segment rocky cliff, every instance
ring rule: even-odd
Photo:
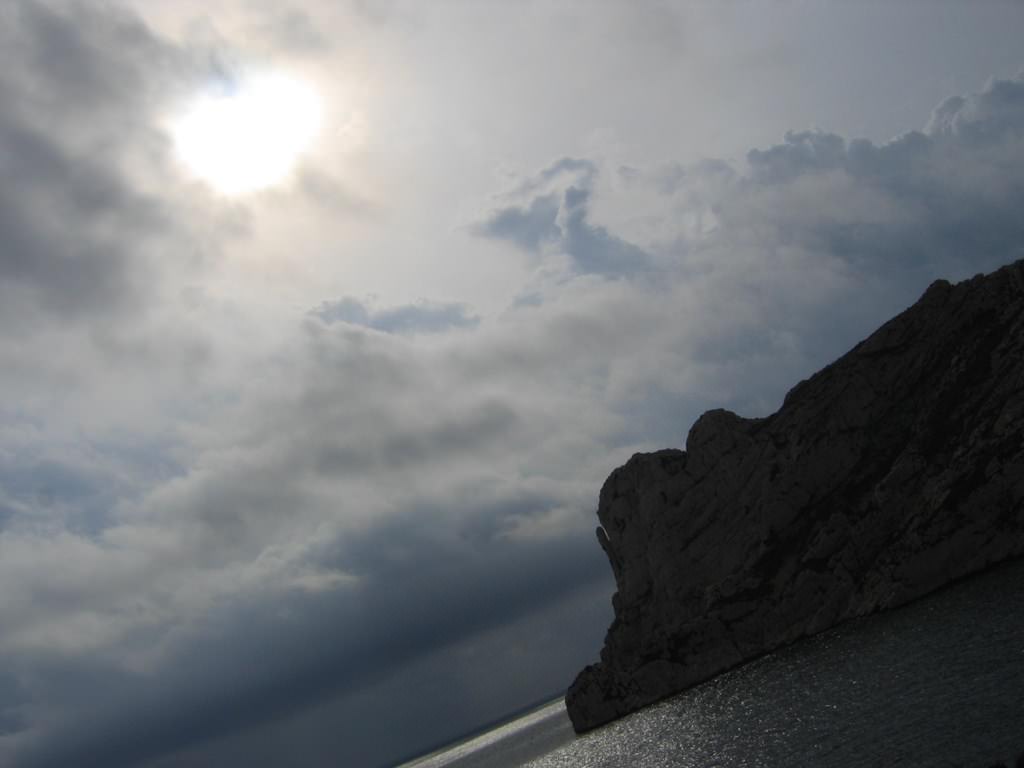
[[[912,307],[889,322],[839,360],[790,390],[777,414],[749,420],[722,409],[705,413],[691,428],[685,449],[636,455],[610,475],[600,492],[598,538],[612,565],[617,585],[613,620],[598,664],[583,669],[566,696],[569,713],[577,732],[590,729],[792,641],[826,629],[846,619],[903,604],[992,563],[1024,553],[1024,261],[955,285],[939,280]]]

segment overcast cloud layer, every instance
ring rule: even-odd
[[[683,444],[689,424],[711,406],[759,416],[777,409],[785,391],[914,301],[934,278],[960,279],[1024,256],[1024,76],[1005,72],[967,94],[947,93],[895,139],[865,139],[787,122],[785,102],[764,113],[765,125],[783,125],[767,143],[729,123],[722,131],[752,140],[722,153],[668,144],[628,157],[655,119],[622,93],[649,94],[652,111],[676,96],[656,73],[683,49],[726,89],[740,68],[719,67],[693,28],[701,20],[708,39],[734,40],[737,61],[760,49],[747,22],[728,13],[654,2],[629,12],[595,4],[590,12],[525,3],[510,27],[505,10],[404,4],[225,4],[221,17],[189,3],[128,6],[15,0],[0,9],[0,743],[0,765],[12,766],[383,765],[563,688],[596,651],[610,616],[611,573],[593,537],[595,497],[606,474],[636,451]],[[165,119],[209,78],[278,59],[316,79],[333,100],[332,129],[290,187],[225,201],[180,173]],[[543,142],[544,114],[508,115],[520,99],[563,99],[539,72],[509,71],[502,90],[491,42],[541,29],[532,59],[560,59],[549,34],[565,13],[582,26],[562,78],[600,76],[606,99],[586,91],[578,109],[628,108],[637,133],[562,135],[571,118],[550,121],[560,152]],[[416,58],[447,35],[466,40],[486,83],[448,54]],[[411,61],[447,88],[445,109],[420,102]],[[604,55],[614,41],[635,81],[615,82]],[[997,30],[1022,12],[994,4],[978,16]],[[878,6],[869,12],[907,32],[915,17]]]

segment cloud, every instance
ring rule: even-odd
[[[845,159],[845,142],[841,136],[816,131],[786,132],[784,144],[774,146],[766,150],[751,150],[747,157],[754,181],[764,184],[776,184],[791,181],[807,173],[831,170],[843,167]]]
[[[935,110],[924,131],[911,131],[882,144],[817,130],[787,131],[783,143],[747,152],[745,166],[737,169],[721,160],[709,159],[685,167],[669,164],[651,169],[621,168],[618,176],[624,188],[638,195],[646,185],[655,193],[632,240],[592,223],[594,201],[615,191],[600,181],[596,164],[557,163],[519,184],[513,195],[527,194],[527,201],[499,207],[472,229],[477,235],[506,241],[545,258],[568,255],[572,272],[579,275],[636,276],[696,266],[723,254],[723,265],[739,261],[738,254],[758,250],[766,262],[780,248],[837,260],[855,271],[902,286],[927,274],[965,275],[967,270],[990,269],[1023,254],[1024,226],[1016,212],[1022,201],[1019,179],[1024,167],[1021,130],[1024,125],[1024,79],[991,80],[980,93],[949,98]],[[650,240],[650,232],[661,232],[662,240]]]
[[[255,27],[255,32],[267,38],[274,47],[284,52],[306,55],[320,55],[332,50],[333,44],[324,34],[313,18],[302,9],[294,7],[283,8],[274,8],[267,19]]]
[[[307,167],[302,169],[297,180],[297,187],[310,199],[336,215],[340,212],[366,213],[372,211],[372,205],[348,189],[336,179],[325,173]]]
[[[7,603],[6,618],[18,618],[18,632],[8,632],[1,653],[33,671],[25,703],[48,702],[46,737],[26,742],[17,765],[125,765],[308,707],[315,702],[372,684],[393,669],[467,637],[527,618],[580,586],[608,578],[589,537],[561,532],[527,542],[507,534],[512,525],[564,502],[565,480],[521,466],[521,478],[512,468],[545,427],[540,414],[513,413],[496,395],[452,387],[466,372],[464,361],[430,387],[420,376],[443,369],[420,358],[404,344],[371,345],[343,328],[309,326],[307,344],[288,367],[301,385],[292,397],[269,385],[270,408],[255,401],[233,434],[222,434],[188,473],[163,484],[136,508],[96,536],[16,537],[3,540],[0,573],[17,588],[7,591],[6,601],[37,596],[18,616]],[[80,710],[81,685],[96,685],[94,678],[106,678],[104,703]],[[340,574],[311,588],[307,574]],[[75,656],[76,677],[54,658]],[[107,649],[117,649],[117,662],[101,661]],[[509,472],[494,468],[508,451]],[[354,733],[350,749],[369,749]],[[386,488],[383,479],[403,477]]]
[[[59,316],[74,317],[98,308],[116,307],[138,296],[142,289],[136,264],[116,239],[102,231],[107,227],[129,231],[162,224],[157,209],[145,198],[131,193],[104,169],[86,161],[72,160],[57,147],[49,146],[23,128],[5,120],[0,126],[0,141],[7,159],[2,170],[8,182],[0,193],[0,227],[6,239],[0,260],[0,274],[4,278],[2,290],[10,306],[17,306],[23,300]]]
[[[82,3],[60,13],[22,2],[15,17],[4,16],[5,109],[0,122],[6,172],[0,182],[4,319],[0,342],[4,375],[0,425],[0,762],[13,766],[245,765],[281,749],[291,764],[384,762],[540,695],[552,693],[597,646],[608,621],[609,572],[593,537],[595,495],[608,471],[635,451],[680,444],[700,411],[722,405],[753,416],[773,411],[791,383],[829,361],[919,294],[932,277],[961,277],[1017,257],[1021,245],[1022,161],[1018,77],[942,105],[929,128],[881,144],[814,131],[791,132],[776,146],[751,151],[743,168],[717,159],[604,174],[597,160],[566,157],[514,183],[472,231],[512,245],[539,265],[530,285],[542,299],[490,313],[443,301],[382,306],[345,296],[308,311],[277,309],[293,297],[292,262],[270,266],[252,282],[282,280],[281,295],[216,289],[257,272],[258,255],[233,253],[204,270],[219,245],[216,217],[159,172],[167,150],[152,124],[156,101],[190,80],[194,59],[123,14]],[[253,205],[251,228],[295,232],[295,222]],[[312,177],[313,196],[336,192]]]
[[[110,153],[99,147],[94,132],[98,123],[120,121],[146,94],[129,73],[134,71],[131,61],[161,62],[168,54],[140,25],[111,12],[106,24],[79,10],[73,19],[61,16],[36,3],[16,2],[4,17],[14,22],[0,27],[3,62],[0,95],[6,107],[0,115],[0,167],[5,182],[0,189],[0,229],[5,243],[0,253],[3,304],[22,313],[35,306],[60,317],[76,317],[95,310],[118,307],[140,296],[144,288],[141,254],[129,246],[167,228],[159,201],[133,189],[117,170]],[[54,135],[54,125],[69,131],[65,136]],[[113,50],[113,56],[97,56],[96,51]]]
[[[950,97],[936,108],[925,129],[926,134],[933,137],[957,138],[977,144],[1019,139],[1024,131],[1024,73],[1011,80],[992,79],[980,93]]]
[[[890,276],[901,270],[933,272],[938,264],[949,274],[961,276],[972,270],[988,270],[1023,255],[1024,225],[1015,212],[1024,201],[1024,189],[1017,179],[1024,168],[1024,113],[1017,104],[1024,82],[1020,80],[993,81],[981,94],[940,105],[925,133],[913,131],[880,146],[865,140],[847,141],[833,134],[812,133],[788,134],[785,144],[748,155],[752,183],[729,202],[722,216],[729,216],[731,206],[749,226],[758,207],[766,214],[762,221],[778,240],[827,253],[859,268]]]
[[[547,680],[569,679],[576,671],[579,656],[589,653],[578,627],[605,624],[610,620],[610,609],[602,583],[595,589],[576,589],[524,620],[501,625],[436,650],[359,690],[327,700],[301,718],[288,718],[233,732],[208,743],[178,751],[170,757],[146,763],[147,768],[197,768],[208,765],[251,765],[256,763],[314,765],[325,758],[346,765],[394,765],[413,757],[418,750],[402,749],[393,736],[395,729],[408,736],[410,744],[437,745],[465,734],[456,723],[491,722],[539,697],[523,670],[528,665]],[[535,657],[527,650],[539,641],[549,652]],[[336,724],[362,722],[358,735]],[[540,694],[553,697],[558,692],[548,689]]]
[[[581,273],[602,275],[612,277],[633,275],[647,271],[650,267],[648,255],[640,248],[610,233],[604,227],[590,224],[588,217],[589,190],[570,186],[565,192],[563,205],[564,219],[563,249],[572,257],[575,268]]]
[[[544,244],[561,240],[562,230],[556,223],[561,205],[556,194],[548,194],[534,198],[527,207],[511,206],[497,210],[486,220],[475,227],[474,232],[479,235],[509,241],[527,251],[538,252]]]
[[[434,654],[468,636],[496,629],[566,598],[579,588],[579,576],[551,566],[588,554],[571,548],[546,553],[538,548],[488,546],[471,552],[464,546],[450,548],[442,559],[435,550],[402,563],[401,573],[378,575],[370,603],[362,592],[345,589],[312,593],[297,591],[232,605],[211,628],[189,638],[189,643],[169,654],[164,665],[139,676],[102,664],[89,672],[79,664],[77,679],[66,677],[68,669],[58,664],[36,664],[33,693],[67,703],[66,710],[51,721],[49,738],[24,752],[19,765],[127,766],[273,719],[344,693],[351,696],[385,677],[394,668]],[[394,527],[358,544],[383,545],[389,550],[420,539]],[[386,751],[367,743],[352,729],[342,753],[381,754]],[[84,712],[76,706],[84,684],[102,685],[105,696]],[[130,712],[131,728],[125,728],[125,714]],[[154,677],[163,681],[159,690],[153,688]],[[595,570],[604,566],[590,557]]]
[[[549,166],[543,169],[533,178],[524,179],[515,192],[520,195],[532,193],[561,179],[568,179],[581,186],[588,187],[592,184],[598,173],[598,167],[593,161],[579,158],[565,157],[556,161]]]
[[[481,318],[470,314],[467,305],[456,303],[441,303],[422,301],[416,304],[403,305],[382,309],[373,309],[365,303],[351,297],[323,303],[310,313],[327,324],[340,322],[361,326],[392,334],[440,333],[454,329],[470,329],[478,326]]]
[[[89,388],[85,380],[96,371],[112,372],[111,359],[123,364],[129,355],[166,368],[177,368],[184,356],[199,361],[206,342],[191,331],[168,299],[198,276],[206,260],[238,225],[178,177],[162,121],[169,107],[210,73],[205,51],[183,48],[155,35],[134,15],[113,5],[59,4],[14,0],[0,19],[0,168],[0,339],[0,364],[8,373],[3,388],[9,401],[18,397],[20,381],[38,398],[53,387],[67,387],[82,396]],[[52,355],[35,354],[36,344],[50,348]]]
[[[470,229],[478,236],[508,241],[525,251],[537,254],[548,247],[569,257],[572,270],[580,274],[594,274],[612,278],[633,276],[647,271],[651,267],[649,256],[640,248],[612,234],[604,227],[590,223],[589,204],[591,189],[598,172],[594,162],[564,157],[518,185],[514,196],[530,198],[526,205],[511,205],[497,209]]]

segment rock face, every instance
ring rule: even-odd
[[[721,409],[703,414],[690,430],[685,449],[635,455],[609,476],[600,493],[598,538],[616,578],[615,615],[598,663],[581,671],[565,698],[575,730],[586,731],[776,648],[854,617],[902,604],[998,561],[1024,553],[1024,260],[993,273],[953,285],[941,280],[931,285],[920,300],[831,365],[791,389],[778,413],[763,419],[746,419]]]

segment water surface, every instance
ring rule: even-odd
[[[414,764],[418,768],[670,768],[769,768],[799,766],[834,768],[954,766],[985,768],[1000,760],[1008,763],[1024,750],[1024,561],[1000,567],[903,608],[847,624],[762,658],[647,709],[578,738],[573,737],[563,706],[558,701],[473,740]]]

